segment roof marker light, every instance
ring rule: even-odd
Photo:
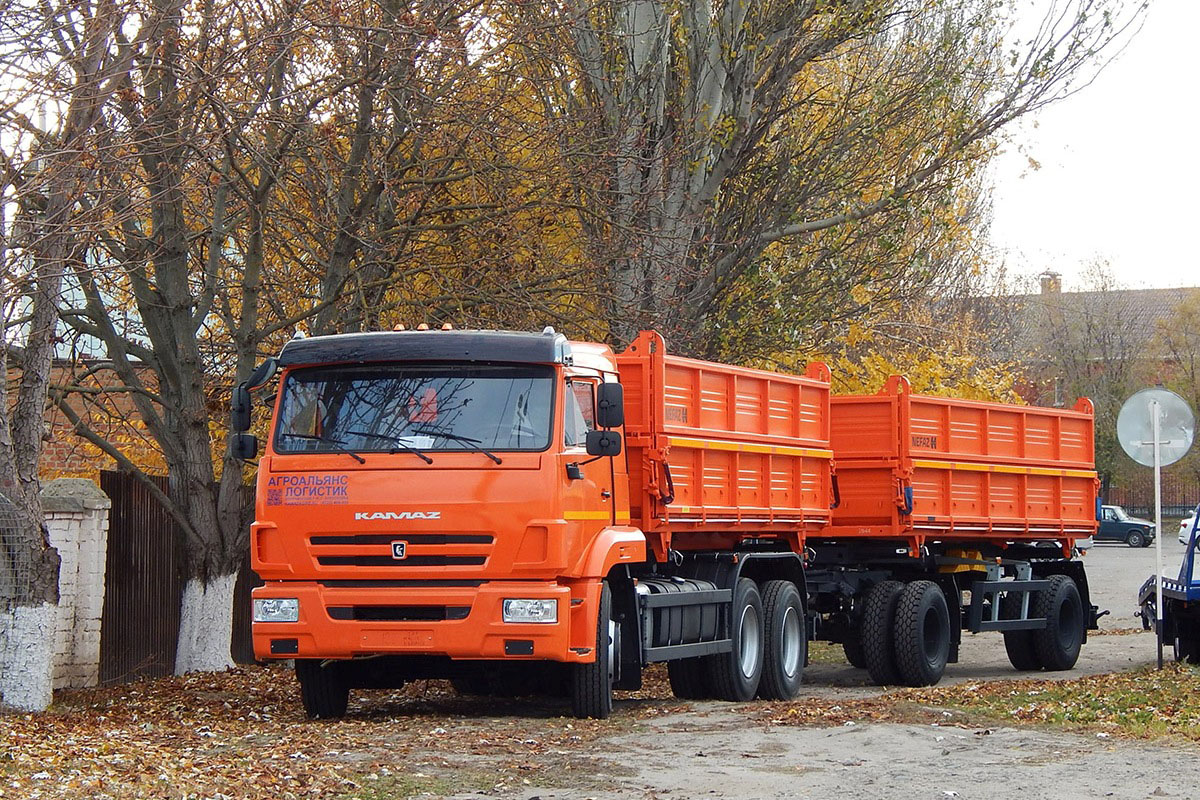
[[[430,326],[426,323],[421,323],[417,325],[416,330],[421,331],[428,331]]]

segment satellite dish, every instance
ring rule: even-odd
[[[1154,466],[1154,424],[1153,411],[1157,409],[1159,440],[1159,464],[1163,466],[1174,463],[1184,456],[1192,445],[1195,428],[1195,418],[1186,401],[1174,392],[1160,388],[1148,388],[1137,392],[1126,401],[1120,410],[1117,421],[1117,437],[1124,451],[1136,462],[1144,466]]]

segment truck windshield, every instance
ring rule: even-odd
[[[291,370],[282,389],[275,448],[278,453],[346,452],[507,451],[537,451],[546,449],[550,443],[553,368],[536,366],[470,365],[383,365],[366,367],[322,367]]]

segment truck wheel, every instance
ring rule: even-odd
[[[757,691],[763,670],[764,646],[763,604],[760,594],[754,582],[746,577],[738,581],[733,593],[731,628],[732,652],[715,655],[705,662],[709,665],[707,679],[717,697],[725,700],[743,702],[752,699]]]
[[[1146,538],[1140,530],[1135,529],[1128,532],[1126,542],[1129,547],[1136,548],[1142,547],[1147,543]]]
[[[896,665],[893,635],[893,622],[898,599],[904,588],[904,584],[894,580],[885,580],[876,584],[868,591],[864,603],[861,633],[861,642],[866,668],[873,682],[878,685],[898,684],[900,675]]]
[[[588,718],[605,719],[611,715],[616,654],[613,646],[616,626],[611,616],[611,594],[607,580],[602,585],[596,635],[595,659],[592,663],[572,664],[571,675],[571,690],[572,712],[576,718]]]
[[[771,700],[785,700],[793,698],[799,693],[807,654],[807,638],[803,604],[795,583],[783,580],[771,580],[762,586],[762,595],[765,623],[764,654],[765,658],[758,694],[761,698]]]
[[[936,684],[942,677],[949,655],[951,633],[947,603],[940,587],[935,582],[922,580],[909,583],[900,595],[896,606],[894,635],[896,664],[903,683],[909,686],[927,686]]]
[[[859,669],[865,669],[867,663],[861,637],[861,631],[856,630],[851,632],[849,639],[842,643],[843,649],[847,662],[852,666]]]
[[[1066,575],[1054,575],[1049,578],[1052,587],[1035,595],[1032,616],[1047,619],[1047,628],[1034,631],[1034,642],[1037,655],[1045,669],[1053,671],[1069,670],[1074,666],[1078,658],[1083,639],[1085,622],[1081,599],[1074,581]]]
[[[669,681],[674,696],[680,699],[704,699],[710,697],[711,693],[706,678],[706,667],[702,658],[687,658],[668,662],[667,667]]]
[[[1033,630],[1014,630],[1003,632],[1005,648],[1010,662],[1015,669],[1021,671],[1041,670],[1042,666],[1034,644]],[[1021,593],[1008,592],[1002,600],[1002,619],[1014,619],[1019,616],[1022,599]],[[1030,611],[1033,611],[1033,597],[1030,597]]]
[[[338,662],[325,663],[317,659],[297,659],[295,663],[295,672],[300,685],[302,702],[307,716],[314,719],[330,719],[343,717],[347,711],[349,689]]]
[[[1200,639],[1197,639],[1176,635],[1173,643],[1174,647],[1174,656],[1175,660],[1181,662],[1186,661],[1192,664],[1200,664]]]

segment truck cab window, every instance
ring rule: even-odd
[[[565,396],[564,444],[568,447],[584,446],[586,442],[586,435],[588,431],[595,429],[595,411],[594,386],[590,381],[568,381]]]
[[[362,452],[388,452],[409,447],[423,451],[521,450],[540,451],[549,446],[553,403],[553,370],[541,366],[399,364],[391,365],[304,368],[289,373],[283,387],[275,448],[278,453],[311,452],[336,452],[340,447]]]

